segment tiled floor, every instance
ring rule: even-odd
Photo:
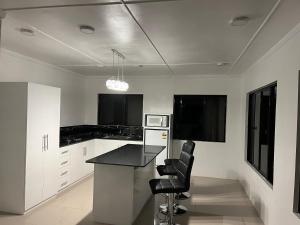
[[[209,178],[193,177],[191,189],[192,198],[183,202],[189,209],[189,211],[186,215],[176,217],[176,222],[182,225],[194,225],[198,224],[202,225],[262,225],[262,222],[258,219],[255,211],[237,181]],[[94,222],[91,214],[92,206],[92,189],[93,178],[91,177],[78,184],[42,206],[23,216],[19,216],[0,213],[0,225],[97,225],[101,225]],[[158,198],[149,201],[134,225],[154,225],[154,215],[158,213],[154,210],[162,199]]]

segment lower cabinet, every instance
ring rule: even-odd
[[[93,164],[89,164],[85,162],[87,160],[95,156],[94,151],[94,140],[88,141],[60,148],[60,156],[59,165],[60,169],[59,176],[59,191],[65,188],[69,185],[79,180],[84,177],[93,172]]]
[[[143,141],[136,141],[120,140],[102,139],[96,139],[95,142],[95,156],[99,155],[104,154],[115,149],[127,144],[143,144]]]
[[[90,174],[94,171],[94,164],[86,163],[86,160],[106,153],[124,145],[129,144],[143,144],[143,141],[132,141],[120,140],[98,139],[88,141],[79,143],[60,148],[60,154],[59,167],[60,167],[58,179],[59,181],[59,190],[62,190],[71,184],[76,182],[86,176]]]

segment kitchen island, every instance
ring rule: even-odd
[[[87,163],[95,163],[94,174],[94,185],[93,208],[93,216],[96,222],[107,224],[122,225],[131,225],[135,220],[143,208],[145,204],[151,196],[151,192],[149,186],[148,181],[154,177],[155,167],[155,159],[158,154],[162,152],[165,148],[164,146],[157,146],[128,144],[107,153],[88,160]]]

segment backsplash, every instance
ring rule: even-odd
[[[80,125],[76,126],[60,127],[60,147],[85,141],[97,138],[102,139],[107,139],[128,140],[143,140],[143,127],[137,126],[117,126],[109,125],[111,126],[97,125]]]

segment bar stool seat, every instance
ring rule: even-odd
[[[168,175],[175,176],[176,174],[176,170],[173,165],[158,165],[156,169],[160,176]]]
[[[180,193],[186,190],[185,186],[177,179],[151,179],[149,183],[153,194],[166,193]]]

